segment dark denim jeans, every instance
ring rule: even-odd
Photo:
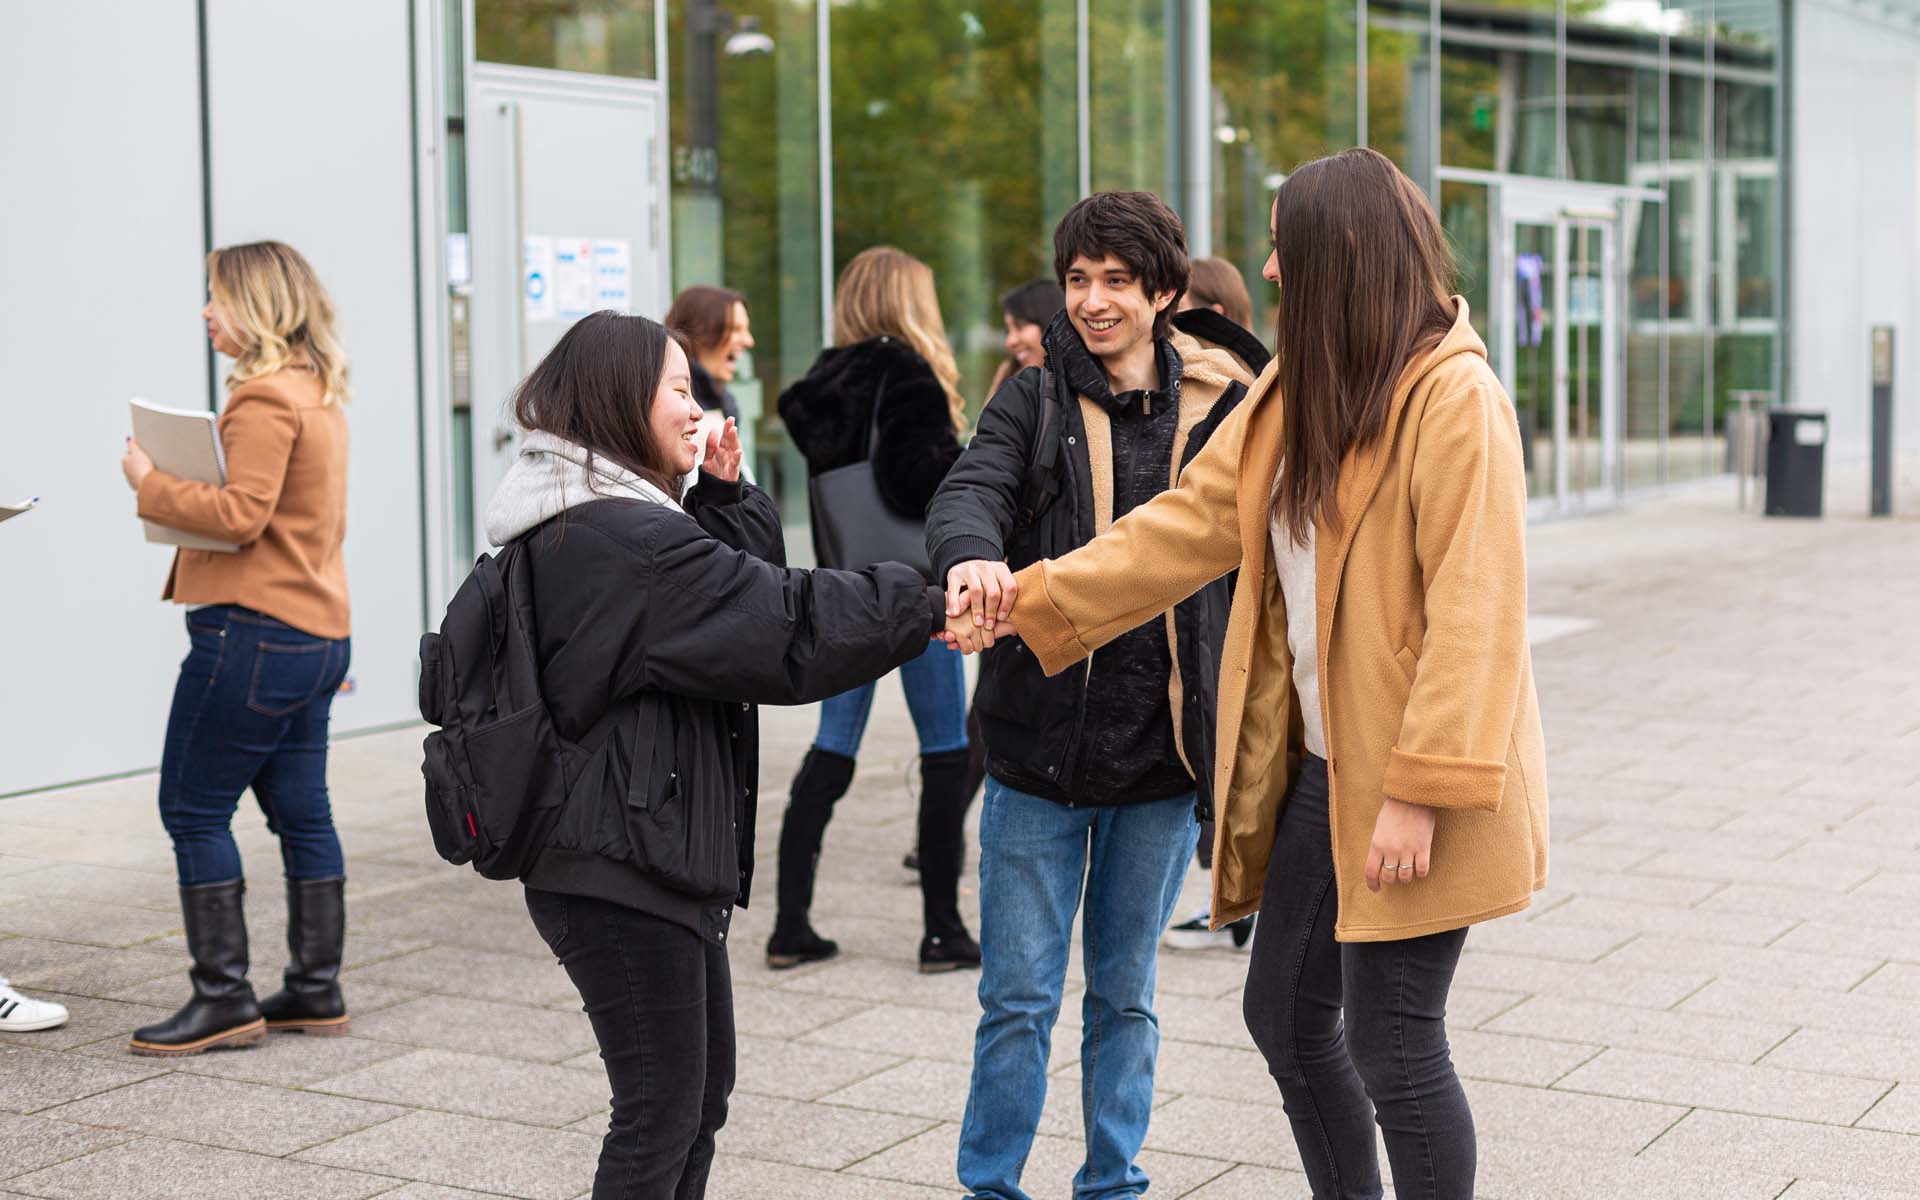
[[[249,609],[229,605],[204,608],[185,614],[191,647],[180,671],[170,713],[160,774],[159,807],[163,824],[173,841],[180,884],[191,886],[242,878],[241,860],[230,828],[241,794],[251,787],[272,831],[280,838],[285,876],[296,881],[343,877],[343,856],[332,821],[326,778],[330,706],[348,668],[351,641],[319,638]]]
[[[1333,934],[1337,912],[1325,761],[1308,754],[1287,796],[1268,871],[1244,997],[1245,1020],[1277,1083],[1315,1200],[1380,1200],[1382,1187],[1373,1128],[1376,1119],[1386,1144],[1397,1200],[1472,1200],[1476,1165],[1473,1119],[1451,1061],[1444,1023],[1446,999],[1466,935],[1465,928],[1396,941],[1337,944]]]
[[[724,1124],[735,1072],[735,1046],[730,971],[724,946],[703,939],[691,929],[632,908],[597,899],[526,888],[526,902],[535,925],[578,989],[592,1024],[613,1092],[611,1121],[602,1146],[592,1200],[699,1200],[705,1195],[717,1130]]]

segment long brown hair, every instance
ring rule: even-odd
[[[1275,194],[1273,239],[1280,280],[1276,341],[1277,378],[1284,413],[1286,445],[1272,509],[1297,543],[1303,545],[1317,515],[1332,529],[1341,527],[1336,488],[1340,466],[1349,451],[1367,446],[1383,435],[1395,387],[1411,360],[1443,339],[1456,317],[1451,297],[1457,265],[1444,233],[1424,193],[1386,157],[1371,149],[1356,148],[1308,163],[1289,176]]]
[[[591,471],[593,455],[601,456],[671,495],[677,494],[671,460],[652,434],[649,413],[671,359],[670,345],[678,342],[685,351],[684,338],[650,319],[606,310],[589,315],[571,326],[516,390],[511,404],[515,421],[525,429],[545,431],[587,449]]]

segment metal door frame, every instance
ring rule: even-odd
[[[1442,169],[1441,178],[1488,185],[1491,258],[1489,292],[1493,363],[1511,398],[1516,382],[1518,351],[1513,323],[1517,225],[1547,226],[1553,228],[1553,373],[1551,427],[1554,448],[1553,479],[1549,494],[1529,500],[1530,516],[1538,517],[1614,507],[1620,501],[1624,484],[1625,342],[1620,324],[1625,318],[1625,262],[1620,249],[1626,209],[1629,201],[1661,198],[1657,191],[1450,169]],[[1568,282],[1575,230],[1596,229],[1601,235],[1600,355],[1604,364],[1599,401],[1600,484],[1595,488],[1575,489],[1571,475],[1571,348],[1566,316],[1569,306]]]

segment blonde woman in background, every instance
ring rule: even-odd
[[[239,547],[234,553],[178,549],[162,597],[184,606],[190,649],[180,671],[167,729],[159,785],[159,815],[174,845],[191,970],[192,999],[171,1018],[135,1031],[129,1047],[136,1054],[174,1056],[260,1042],[270,1028],[334,1035],[345,1033],[349,1021],[337,981],[344,946],[343,857],[330,812],[326,775],[330,705],[348,670],[350,617],[343,548],[347,510],[348,362],[335,333],[333,306],[308,262],[292,247],[269,241],[217,249],[208,256],[209,301],[203,313],[212,346],[234,362],[218,427],[228,470],[224,487],[186,481],[159,470],[131,438],[121,465],[142,519]],[[240,797],[250,787],[280,841],[287,891],[289,961],[282,990],[257,1003],[247,977],[249,962],[241,859],[230,828]]]
[[[966,426],[958,370],[944,330],[931,270],[923,262],[893,247],[872,247],[853,258],[840,275],[834,305],[835,346],[822,353],[806,375],[779,396],[778,411],[813,475],[870,459],[883,502],[900,517],[923,521],[927,504],[961,451],[958,435]],[[901,667],[899,675],[920,742],[919,856],[925,933],[919,949],[920,970],[930,972],[979,966],[979,949],[958,912],[958,881],[963,861],[968,759],[965,677],[957,656],[932,643],[927,653]],[[869,684],[824,701],[817,736],[792,782],[780,840],[776,926],[767,950],[768,964],[781,969],[834,956],[838,946],[811,929],[809,916],[820,849],[833,806],[849,787],[876,686]],[[823,565],[854,569],[868,564],[833,563]]]

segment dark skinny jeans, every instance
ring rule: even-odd
[[[1383,1193],[1373,1128],[1376,1119],[1385,1139],[1397,1200],[1472,1200],[1477,1148],[1472,1117],[1450,1057],[1444,1022],[1446,1000],[1465,938],[1465,928],[1391,942],[1336,943],[1336,907],[1325,761],[1308,754],[1287,796],[1271,858],[1244,996],[1245,1020],[1277,1083],[1315,1200],[1379,1200]]]
[[[612,1113],[592,1191],[593,1200],[700,1200],[705,1195],[717,1130],[724,1124],[735,1073],[735,1039],[729,966],[724,946],[707,941],[689,928],[629,907],[597,899],[526,888],[527,906],[536,926],[582,996],[612,1088]]]

